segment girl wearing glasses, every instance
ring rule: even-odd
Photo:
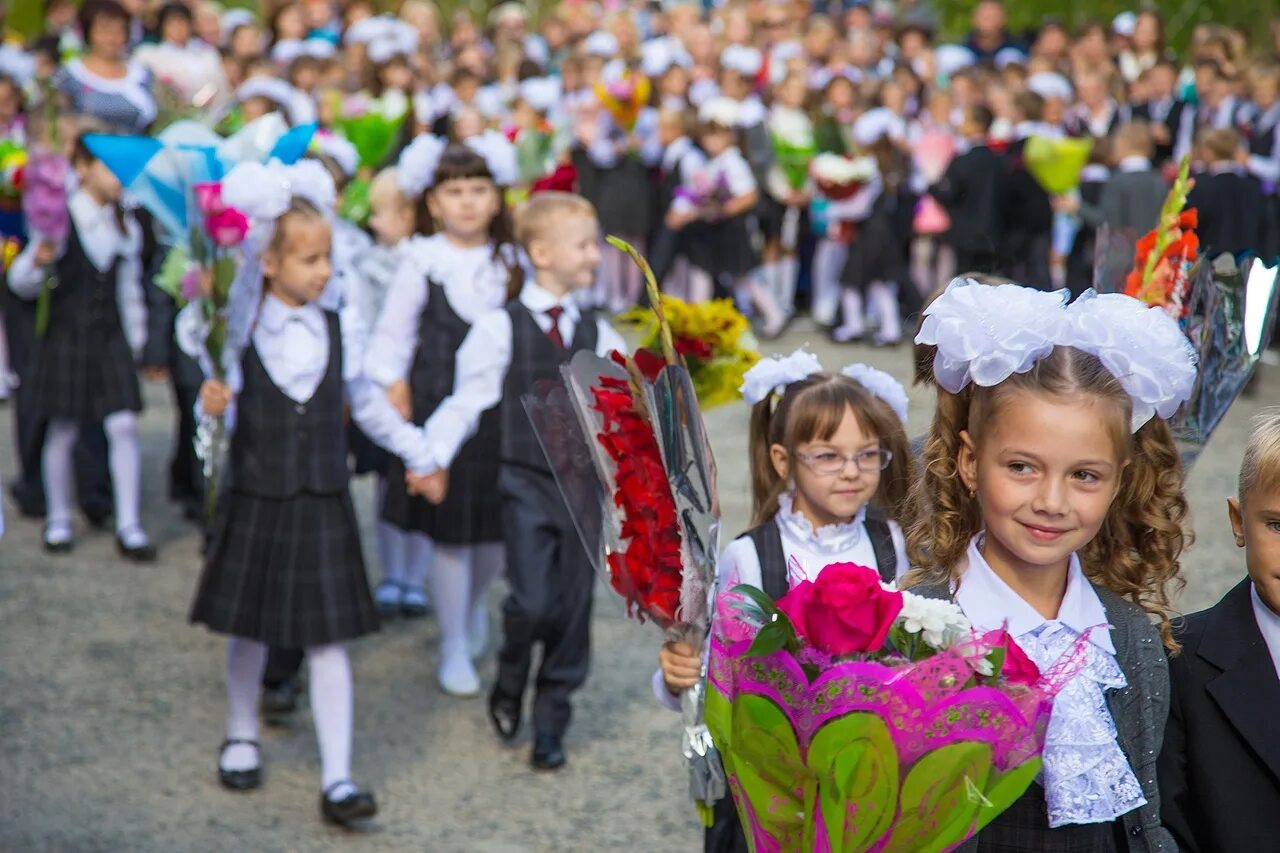
[[[749,440],[753,490],[753,528],[726,548],[717,567],[721,591],[745,583],[762,589],[776,601],[794,584],[813,579],[826,565],[847,562],[876,567],[885,581],[892,582],[908,568],[904,535],[896,521],[913,477],[913,460],[905,430],[907,395],[904,387],[886,373],[862,364],[851,365],[839,373],[824,372],[815,356],[801,349],[787,357],[762,360],[745,376],[743,396],[752,406]],[[681,642],[664,644],[654,679],[654,691],[666,706],[679,710],[679,693],[699,681],[703,651]],[[749,849],[731,801],[727,796],[715,807],[715,822],[707,831],[705,850],[724,853]]]

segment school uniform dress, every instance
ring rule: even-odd
[[[94,423],[115,412],[143,410],[136,363],[146,339],[146,309],[141,277],[141,233],[135,221],[126,215],[122,231],[115,206],[99,206],[82,191],[73,194],[68,203],[70,228],[64,252],[54,264],[55,287],[51,290],[48,325],[43,336],[36,341],[23,402],[34,416],[45,420],[66,419]],[[29,255],[17,258],[10,272],[10,287],[22,297],[37,298],[43,285],[44,272],[32,266]]]
[[[229,483],[220,500],[220,513],[189,619],[219,632],[289,649],[314,647],[350,640],[377,630],[378,619],[367,583],[357,525],[348,489],[347,444],[343,413],[344,389],[359,373],[359,342],[343,331],[338,315],[311,304],[292,309],[272,296],[264,298],[252,339],[243,356],[240,377],[231,377],[232,388],[239,384],[229,456]]]
[[[629,134],[606,116],[602,116],[599,137],[586,149],[587,157],[584,166],[591,174],[580,178],[591,192],[587,197],[595,204],[603,233],[640,237],[647,236],[653,224],[654,209],[652,203],[653,170],[661,156],[662,150],[656,134],[656,110],[646,109],[641,111],[632,133],[641,143],[636,151],[619,153],[619,146],[625,144]]]
[[[761,589],[774,600],[781,599],[794,584],[815,579],[828,564],[850,562],[875,568],[885,582],[893,582],[909,568],[904,535],[898,524],[883,517],[878,511],[864,507],[852,521],[815,529],[802,514],[794,510],[792,493],[785,493],[779,497],[779,509],[774,516],[729,544],[718,561],[719,590],[726,591],[739,584],[746,584]],[[705,853],[746,853],[749,847],[731,797],[726,796],[714,805],[713,823],[705,832],[704,847]],[[670,695],[665,686],[662,671],[654,672],[652,685],[654,693],[662,704],[674,711],[680,711],[679,697]]]
[[[586,680],[589,655],[593,570],[521,399],[543,382],[560,382],[560,367],[581,349],[603,355],[626,345],[606,322],[579,308],[572,294],[561,300],[530,281],[511,304],[478,318],[457,354],[456,390],[438,406],[425,425],[425,440],[420,450],[405,459],[412,471],[427,471],[449,467],[468,437],[478,429],[483,411],[496,407],[500,425],[498,493],[501,499],[509,596],[503,606],[504,637],[499,653],[495,694],[518,701],[528,683],[535,643],[544,649],[537,674],[533,718],[535,733],[562,735],[572,715],[568,696]]]
[[[686,227],[689,263],[709,273],[716,280],[741,278],[758,265],[758,256],[754,247],[748,223],[748,213],[715,220],[700,220]],[[746,159],[737,148],[731,147],[715,157],[708,159],[695,178],[697,195],[712,195],[723,201],[756,191],[758,184]],[[674,203],[678,210],[693,209],[689,198],[677,197]]]
[[[1276,735],[1275,712],[1280,706],[1280,618],[1261,601],[1251,581],[1246,577],[1210,609],[1188,616],[1174,633],[1183,649],[1169,661],[1172,691],[1170,717],[1158,766],[1164,820],[1183,852],[1274,850],[1280,834],[1280,738]]]
[[[980,552],[981,534],[969,544],[966,567],[953,597],[977,630],[1005,629],[1043,671],[1078,646],[1081,651],[1080,671],[1057,693],[1047,729],[1041,774],[1024,795],[960,849],[966,853],[1022,853],[1033,850],[1054,853],[1133,853],[1177,850],[1169,833],[1160,823],[1160,802],[1155,766],[1168,709],[1168,670],[1159,635],[1146,614],[1108,591],[1094,587],[1085,576],[1076,555],[1070,557],[1066,592],[1056,619],[1047,620],[1015,593],[991,568]],[[933,597],[949,597],[949,590],[925,587],[912,590]]]
[[[658,178],[653,185],[654,204],[653,233],[649,243],[650,248],[648,258],[656,280],[662,283],[680,255],[688,255],[687,229],[681,232],[673,232],[665,226],[665,215],[672,208],[678,186],[692,182],[695,171],[705,163],[705,155],[689,137],[683,136],[674,141],[663,151],[658,168]]]
[[[453,246],[443,234],[411,241],[398,268],[366,356],[366,371],[377,384],[389,385],[401,378],[408,379],[413,403],[412,423],[420,427],[454,391],[457,352],[478,316],[504,305],[510,265],[517,263],[513,252],[507,251],[496,261],[492,244],[463,250]],[[476,433],[463,444],[452,464],[446,500],[437,505],[407,491],[401,457],[392,455],[387,468],[387,489],[381,517],[402,530],[423,533],[438,543],[461,545],[501,541],[501,508],[497,490],[499,431],[498,410],[492,409],[481,414]]]

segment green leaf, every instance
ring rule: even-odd
[[[187,300],[182,290],[182,280],[190,266],[190,259],[187,252],[184,248],[175,246],[166,255],[160,270],[154,278],[154,282],[160,289],[171,297],[181,307],[186,304]]]
[[[734,797],[744,827],[751,827],[753,817],[766,832],[781,842],[780,850],[812,849],[804,846],[806,814],[812,814],[816,803],[816,780],[801,759],[798,743],[789,720],[771,699],[744,693],[733,702],[732,726],[733,732],[732,744],[721,752],[726,767],[737,779],[740,790]]]
[[[784,620],[779,620],[768,623],[758,632],[746,654],[749,657],[755,657],[766,656],[787,647],[789,638],[788,633],[791,624]]]
[[[716,746],[722,753],[728,750],[732,745],[732,707],[727,697],[710,682],[708,682],[704,702],[704,718]]]
[[[1003,646],[995,646],[988,655],[987,660],[992,664],[992,678],[1000,677],[1007,655],[1007,649]]]
[[[820,729],[809,745],[806,763],[818,779],[819,806],[827,832],[831,853],[841,853],[867,850],[890,829],[895,816],[899,781],[899,759],[891,736],[882,718],[875,714],[858,712],[829,722]]]
[[[733,587],[730,592],[741,596],[755,603],[767,618],[778,612],[776,602],[759,588],[745,584],[740,584]]]
[[[939,853],[959,843],[971,834],[979,805],[969,794],[971,785],[984,791],[991,771],[991,749],[986,743],[962,742],[948,745],[927,753],[914,764],[903,783],[899,797],[897,822],[885,853]]]
[[[1040,771],[1042,760],[1037,756],[1003,773],[994,770],[983,793],[987,802],[979,805],[974,828],[975,834],[1008,808],[1025,793]]]

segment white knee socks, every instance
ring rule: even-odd
[[[854,288],[850,287],[844,289],[841,299],[843,319],[841,326],[832,332],[834,339],[838,342],[847,342],[861,337],[865,331],[865,324],[863,314],[863,297],[861,292]]]
[[[69,541],[71,534],[71,522],[72,456],[78,435],[78,425],[74,420],[54,419],[48,423],[42,455],[43,479],[47,505],[46,534],[51,541]]]
[[[226,737],[230,740],[257,741],[259,732],[256,703],[267,652],[265,645],[249,639],[233,637],[228,642],[226,664],[226,682],[228,706]],[[223,770],[247,770],[260,766],[258,749],[245,744],[236,744],[226,749],[219,760]]]
[[[385,478],[379,476],[375,486],[375,542],[382,568],[382,581],[403,586],[409,555],[409,534],[381,518],[380,513],[387,485]]]
[[[473,554],[470,546],[436,544],[434,556],[434,570],[431,575],[432,595],[435,600],[436,618],[440,631],[442,657],[465,656],[469,659],[469,648],[468,637],[472,598],[472,576]]]
[[[896,285],[890,282],[876,281],[869,286],[867,296],[871,312],[876,315],[879,322],[879,328],[875,336],[875,342],[879,344],[897,344],[902,337],[900,309],[897,293]]]
[[[350,664],[346,648],[342,643],[310,648],[306,650],[310,682],[310,700],[322,766],[322,790],[329,791],[330,787],[340,782],[347,782],[349,787],[342,786],[330,792],[331,799],[340,800],[355,790],[350,784],[350,773],[353,727],[353,688]]]
[[[116,531],[127,547],[139,547],[148,543],[140,523],[140,494],[141,462],[136,415],[130,411],[120,411],[107,416],[103,422],[109,449],[109,463],[112,479],[115,505]]]
[[[430,538],[420,533],[401,531],[405,556],[402,580],[405,589],[422,590],[432,572],[435,546]]]
[[[835,324],[840,305],[842,288],[839,279],[839,275],[847,254],[847,246],[838,241],[824,238],[819,241],[816,248],[813,262],[812,283],[813,288],[811,305],[814,322],[824,326],[830,326]]]

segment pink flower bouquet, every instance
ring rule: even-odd
[[[1037,775],[1053,687],[1068,661],[1044,676],[1004,631],[976,632],[956,605],[883,586],[874,570],[852,564],[826,566],[816,581],[801,582],[776,603],[754,587],[740,586],[720,599],[710,661],[706,719],[721,754],[737,809],[753,851],[944,851],[956,848],[1019,798]]]

